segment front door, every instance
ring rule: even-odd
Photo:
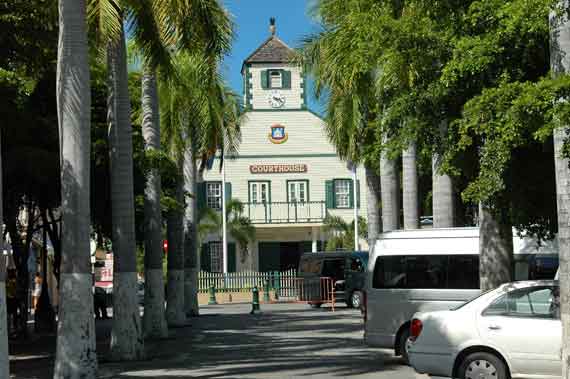
[[[270,182],[265,182],[258,181],[260,182],[249,182],[249,217],[253,223],[267,223],[270,219]]]
[[[289,222],[303,222],[311,218],[308,212],[310,208],[307,203],[308,201],[308,182],[304,180],[300,181],[287,181],[288,201],[288,216]]]
[[[479,330],[483,340],[491,346],[495,346],[510,356],[512,366],[511,373],[524,376],[534,376],[544,378],[559,378],[561,371],[560,351],[561,345],[561,323],[559,317],[559,299],[557,299],[557,288],[546,286],[536,286],[511,291],[495,300],[479,317]]]

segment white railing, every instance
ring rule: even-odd
[[[276,271],[268,272],[262,272],[248,271],[228,273],[226,274],[200,271],[198,275],[198,292],[207,292],[212,285],[217,292],[250,292],[255,285],[261,290],[265,287],[267,280],[271,290],[277,291],[279,296],[283,297],[287,297],[295,287],[295,280],[297,277],[297,273],[295,269],[281,272]]]
[[[309,202],[278,202],[256,203],[245,203],[244,213],[250,219],[253,224],[275,224],[298,223],[309,223],[322,222],[326,215],[326,206],[324,201],[313,201]]]

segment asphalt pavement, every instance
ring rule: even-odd
[[[327,307],[315,310],[304,304],[261,304],[261,314],[249,315],[251,307],[248,303],[201,307],[201,316],[192,320],[191,326],[171,330],[168,339],[147,344],[148,359],[142,362],[124,362],[120,363],[100,362],[100,378],[327,378],[424,379],[428,376],[417,374],[390,351],[370,348],[363,343],[363,324],[360,312],[342,307],[333,312]]]

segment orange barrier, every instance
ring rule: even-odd
[[[295,294],[293,302],[312,304],[320,304],[331,303],[333,313],[335,309],[335,294],[334,279],[329,277],[321,277],[319,278],[295,278],[294,286]]]

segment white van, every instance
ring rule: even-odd
[[[382,234],[370,251],[367,280],[365,291],[365,340],[368,345],[385,348],[394,348],[396,355],[402,355],[407,360],[406,342],[409,336],[409,320],[414,313],[419,312],[451,309],[458,306],[479,294],[479,228],[452,228],[448,229],[425,229],[409,231],[395,231]],[[539,248],[535,240],[531,238],[520,238],[515,235],[513,242],[515,257],[515,280],[553,278],[558,264],[558,248],[556,240],[543,242]]]

